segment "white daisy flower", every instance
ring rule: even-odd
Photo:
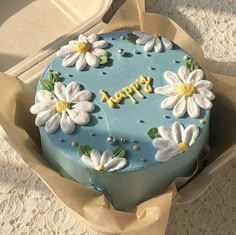
[[[175,122],[172,126],[172,128],[170,129],[163,126],[159,127],[158,129],[161,136],[161,138],[155,138],[153,141],[153,146],[159,149],[156,154],[155,157],[156,160],[162,162],[166,161],[179,154],[184,152],[188,150],[188,149],[195,141],[199,134],[199,129],[196,125],[192,125],[194,124],[188,126],[184,129],[183,125],[179,122]]]
[[[72,134],[75,128],[75,124],[82,125],[87,124],[90,120],[90,116],[88,112],[94,111],[95,105],[88,101],[93,97],[91,92],[87,90],[80,90],[80,85],[76,82],[72,82],[67,85],[67,87],[61,82],[57,82],[54,87],[54,93],[47,90],[40,90],[37,95],[39,102],[35,104],[30,108],[30,112],[37,115],[35,122],[36,126],[40,126],[45,125],[45,129],[47,133],[54,133],[58,128],[60,126],[63,132],[67,134]]]
[[[181,66],[178,71],[178,74],[168,71],[164,72],[164,77],[169,84],[165,86],[155,88],[155,93],[167,96],[169,97],[165,99],[161,102],[161,107],[165,109],[173,109],[173,115],[176,117],[181,117],[187,112],[191,118],[198,118],[200,114],[200,108],[208,110],[212,108],[212,104],[211,100],[215,99],[215,95],[209,90],[214,86],[211,82],[203,79],[205,75],[201,69],[197,69],[191,72],[185,66]]]
[[[94,149],[92,149],[90,158],[89,156],[83,155],[81,159],[85,164],[96,170],[101,171],[106,171],[110,172],[119,170],[126,166],[127,164],[127,159],[123,157],[112,157],[113,155],[111,151],[109,150],[106,151],[101,154],[98,150]]]
[[[86,66],[87,64],[92,67],[98,67],[99,63],[99,57],[106,54],[106,51],[101,48],[105,48],[108,44],[107,41],[103,40],[98,40],[99,36],[96,34],[91,34],[91,35],[87,37],[82,34],[80,34],[77,40],[70,41],[68,45],[64,46],[63,45],[59,51],[57,51],[56,55],[60,57],[65,57],[62,62],[62,65],[66,67],[72,66],[76,63],[76,69],[79,70],[83,70]]]
[[[144,51],[150,51],[154,48],[155,51],[159,53],[162,49],[162,42],[164,46],[164,47],[168,49],[172,49],[173,47],[173,43],[166,38],[164,37],[159,37],[159,35],[155,34],[146,33],[138,31],[136,31],[132,33],[134,34],[138,37],[140,37],[136,40],[136,44],[141,45],[145,44],[144,45]]]

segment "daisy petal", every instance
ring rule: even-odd
[[[57,114],[53,114],[55,115],[51,117],[46,123],[45,128],[46,132],[51,134],[55,132],[58,129],[60,122],[61,115],[59,113],[55,113]]]
[[[205,88],[198,88],[197,91],[203,96],[209,99],[209,100],[213,100],[215,97],[215,95],[209,90]]]
[[[66,100],[69,102],[71,102],[71,98],[72,100],[73,98],[80,90],[80,85],[76,82],[71,82],[67,85],[66,89],[65,94],[66,92]]]
[[[86,53],[86,58],[85,56],[87,64],[92,67],[97,67],[99,65],[98,58],[94,55],[89,52]]]
[[[204,77],[204,75],[203,70],[199,69],[195,69],[197,70],[192,71],[189,75],[186,80],[186,83],[191,84],[193,83],[194,84],[199,81],[201,81]]]
[[[159,53],[160,52],[162,51],[162,45],[161,41],[159,37],[156,37],[155,42],[154,50]]]
[[[92,54],[96,56],[97,57],[101,56],[106,54],[106,51],[104,49],[98,48],[96,48],[92,50],[91,53]]]
[[[135,31],[132,33],[140,38],[148,38],[150,39],[154,36],[151,34],[139,31]]]
[[[182,82],[176,73],[174,73],[170,71],[166,71],[164,74],[164,77],[167,82],[171,85],[177,85],[181,83],[182,83]]]
[[[159,94],[167,96],[174,96],[178,94],[176,88],[176,87],[170,85],[166,85],[166,86],[154,88],[156,89],[154,90],[156,94]]]
[[[56,97],[60,100],[66,100],[66,89],[65,85],[61,82],[57,82],[57,84],[56,82],[54,86],[54,90]]]
[[[71,42],[70,40],[68,44],[72,46],[74,46],[78,44],[78,41],[76,40],[71,40]]]
[[[183,137],[183,142],[188,144],[190,146],[194,143],[199,134],[199,128],[195,125],[191,124],[193,125],[190,125],[185,129]]]
[[[112,155],[113,155],[111,151],[109,150],[108,150],[104,152],[103,153],[100,160],[100,164],[104,164],[103,165],[107,163],[111,160],[112,160]]]
[[[87,63],[85,58],[85,54],[81,54],[79,58],[76,63],[76,69],[79,71],[81,71],[86,67]]]
[[[55,109],[53,108],[54,109],[44,111],[39,113],[36,118],[35,121],[36,126],[39,126],[37,127],[44,125],[55,113]]]
[[[155,138],[152,142],[153,146],[158,149],[168,148],[169,147],[173,145],[174,144],[175,144],[173,141],[173,140],[161,138]]]
[[[92,160],[91,159],[91,158],[85,155],[84,154],[81,158],[81,159],[84,163],[92,168],[95,168],[96,167]]]
[[[193,97],[195,102],[203,109],[211,109],[213,105],[212,104],[212,103],[209,99],[205,97],[200,94],[194,94]]]
[[[188,77],[190,72],[187,68],[186,66],[181,66],[178,71],[178,74],[181,79],[183,83],[186,83],[187,77]]]
[[[153,36],[151,36],[149,37],[138,38],[136,41],[137,46],[138,45],[142,45],[145,44],[153,38]]]
[[[104,165],[105,169],[109,172],[115,171],[121,169],[127,165],[127,159],[122,157],[123,158],[119,158],[118,157],[114,158],[108,162],[108,163]]]
[[[174,140],[173,137],[171,130],[171,129],[168,128],[164,126],[160,126],[158,129],[159,132],[162,138],[167,139]]]
[[[95,109],[95,105],[92,103],[88,101],[80,101],[80,102],[72,106],[72,108],[78,110],[87,112],[91,112]]]
[[[81,101],[89,101],[91,99],[92,95],[92,93],[90,91],[86,90],[81,90],[83,91],[79,91],[75,96],[71,98],[71,103],[77,103]]]
[[[155,156],[155,159],[160,162],[164,162],[168,160],[182,152],[177,146],[176,144],[174,145],[173,145],[167,148],[162,149],[157,152]]]
[[[87,37],[85,36],[86,35],[80,34],[78,38],[78,41],[81,42],[87,42]]]
[[[147,51],[145,52],[150,51],[153,49],[155,42],[155,38],[152,39],[146,43],[144,47],[144,51]]]
[[[174,107],[181,97],[180,95],[174,95],[176,96],[171,96],[165,99],[161,102],[161,107],[165,109],[172,109]]]
[[[69,116],[73,121],[75,123],[81,125],[86,125],[90,120],[90,116],[87,112],[81,111],[74,109],[67,109],[67,112]]]
[[[43,111],[50,110],[55,106],[54,102],[50,103],[40,103],[40,102],[35,104],[30,108],[30,112],[33,114],[38,114]]]
[[[62,115],[60,122],[60,126],[63,132],[67,134],[72,134],[74,132],[75,126],[74,122],[71,119],[67,114],[65,110],[64,112],[63,110]]]
[[[99,40],[101,41],[97,41],[92,44],[92,48],[105,48],[108,44],[108,42],[104,40]]]
[[[56,98],[50,91],[46,90],[40,90],[37,94],[37,96],[40,102],[44,102],[46,103],[58,100]]]
[[[176,117],[181,117],[186,113],[187,109],[187,99],[184,95],[177,103],[174,108],[173,111],[173,115]]]
[[[171,41],[164,37],[161,37],[163,43],[165,47],[165,48],[170,49],[174,48],[173,47],[173,43]]]
[[[74,53],[74,54],[67,56],[63,59],[62,64],[63,66],[68,67],[73,66],[79,58],[80,56],[80,54],[78,53]]]
[[[101,155],[99,151],[95,149],[92,149],[91,153],[90,156],[91,154],[91,159],[95,165],[99,165],[100,163],[100,161]]]
[[[195,102],[193,97],[188,97],[187,102],[187,111],[190,117],[194,118],[198,118],[200,114],[200,109],[196,102]]]
[[[69,55],[74,54],[76,52],[75,47],[74,45],[68,45],[61,47],[59,51],[56,52],[56,55],[60,57],[65,57]]]
[[[175,122],[172,126],[172,132],[174,139],[176,143],[181,143],[183,139],[184,132],[184,128],[182,124],[178,122]]]
[[[96,34],[92,34],[87,37],[89,38],[87,38],[89,43],[93,43],[98,40],[98,35]]]
[[[198,81],[195,85],[195,88],[198,88],[196,89],[201,88],[212,89],[213,85],[213,83],[207,80],[202,80]]]

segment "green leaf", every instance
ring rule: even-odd
[[[104,64],[108,63],[108,58],[107,54],[103,55],[98,57],[99,61],[99,64]]]
[[[125,37],[125,39],[134,44],[136,44],[136,41],[139,37],[134,34],[130,33],[128,33]]]
[[[161,137],[159,133],[158,128],[152,127],[154,128],[152,128],[147,131],[147,135],[152,139],[159,138]]]
[[[126,153],[126,151],[123,147],[119,146],[116,146],[118,147],[114,147],[112,150],[112,154],[113,152],[114,157],[124,157]]]
[[[90,146],[86,145],[81,145],[79,148],[79,154],[82,158],[83,155],[89,156],[87,157],[90,157],[91,150],[92,150]]]
[[[200,69],[200,67],[196,60],[195,60],[191,58],[187,58],[189,59],[185,60],[186,66],[190,72],[191,72],[197,69]]]
[[[53,81],[53,72],[49,72],[48,79],[49,81]]]
[[[56,82],[60,81],[60,73],[58,72],[49,72],[48,79],[50,81],[55,85]]]
[[[50,91],[54,89],[54,85],[51,81],[47,80],[40,80],[40,85],[41,89],[45,90],[49,90]]]

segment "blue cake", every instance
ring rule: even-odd
[[[75,40],[69,42],[58,51],[57,55],[44,71],[37,87],[35,103],[29,111],[36,115],[35,123],[39,128],[43,155],[54,169],[63,176],[76,181],[92,189],[102,192],[116,209],[126,211],[133,208],[140,203],[164,192],[176,177],[190,176],[196,168],[197,159],[202,149],[208,142],[210,109],[215,95],[211,92],[212,83],[206,79],[202,70],[196,61],[181,48],[166,38],[138,31],[124,30],[99,35],[93,34],[86,36],[82,34]]]

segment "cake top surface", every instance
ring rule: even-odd
[[[99,35],[99,39],[91,38],[92,43],[79,44],[72,41],[67,45],[73,45],[79,53],[63,58],[59,56],[54,59],[42,74],[41,81],[47,80],[51,73],[60,73],[60,81],[54,87],[54,91],[49,91],[56,97],[67,102],[57,102],[56,110],[58,118],[63,116],[63,110],[69,108],[80,107],[84,112],[74,118],[78,121],[72,134],[67,130],[63,132],[58,123],[58,127],[54,133],[46,133],[44,125],[39,125],[41,133],[48,136],[54,145],[68,154],[68,159],[82,164],[86,167],[92,167],[91,162],[103,158],[108,162],[111,161],[112,155],[109,150],[121,157],[117,162],[120,171],[132,171],[152,166],[166,160],[157,154],[162,145],[169,146],[174,142],[180,148],[169,151],[176,151],[176,155],[182,151],[186,151],[201,133],[205,122],[208,118],[211,105],[210,100],[214,98],[212,93],[206,95],[210,103],[206,107],[202,104],[205,90],[210,92],[211,84],[203,78],[204,74],[200,68],[191,72],[185,67],[186,61],[182,59],[188,54],[174,43],[172,48],[168,50],[169,44],[162,39],[161,45],[154,40],[159,37],[138,32],[134,34],[129,30],[123,30]],[[92,151],[89,156],[92,160],[80,157],[79,152],[86,151],[85,145],[100,152]],[[39,95],[43,88],[39,85],[37,90],[36,103],[41,101]],[[196,103],[192,97],[195,92],[199,99]],[[76,96],[76,91],[82,98],[74,102]],[[64,46],[64,52],[71,49]],[[90,50],[92,55],[85,54]],[[30,110],[37,115],[38,111]],[[68,115],[74,115],[70,110]],[[137,43],[130,43],[134,39]],[[208,89],[202,88],[204,84]],[[124,40],[128,36],[129,41]],[[105,49],[106,55],[102,55]],[[123,155],[125,149],[125,160]],[[182,100],[182,104],[177,101]],[[158,46],[162,45],[161,50]],[[45,82],[44,87],[48,85]]]

